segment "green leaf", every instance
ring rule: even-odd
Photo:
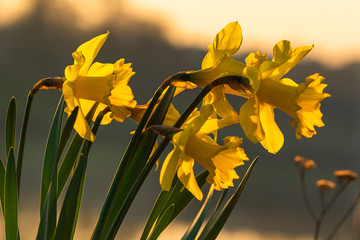
[[[50,188],[45,200],[42,212],[41,213],[40,222],[36,238],[36,240],[45,240],[52,239],[55,230],[56,224],[56,206],[57,208],[56,199],[56,191],[53,190],[56,189],[50,186]]]
[[[87,161],[88,155],[92,145],[92,141],[85,141],[81,152],[79,161],[76,167],[75,172],[71,180],[67,191],[66,192],[63,204],[61,210],[57,227],[54,239],[72,239],[74,235],[79,212],[80,210],[86,173]],[[96,135],[100,124],[105,113],[100,111],[92,128],[92,132]],[[95,106],[94,112],[96,108]]]
[[[15,160],[14,151],[13,147],[10,147],[6,166],[5,179],[4,202],[4,218],[5,224],[6,240],[17,240],[18,234],[18,198],[17,183],[17,179],[15,165]]]
[[[162,229],[158,229],[162,232],[181,212],[191,201],[194,197],[193,194],[188,191],[183,185],[179,179],[175,176],[173,183],[169,191],[162,191],[159,196],[150,214],[146,224],[142,235],[140,239],[143,240],[147,239],[149,233],[159,218],[164,214],[164,210],[168,208],[169,206],[174,205],[174,209],[167,225],[164,225]],[[206,182],[206,177],[210,174],[206,170],[197,175],[196,179],[200,188],[204,186]]]
[[[42,212],[46,198],[48,194],[50,184],[53,178],[54,171],[57,167],[57,152],[59,144],[60,138],[60,132],[61,128],[64,109],[64,104],[63,97],[61,97],[55,114],[52,123],[48,137],[44,158],[42,173],[41,189],[40,202],[40,211]]]
[[[75,164],[83,142],[84,142],[84,139],[80,137],[80,135],[76,133],[72,140],[72,141],[70,145],[60,166],[58,173],[58,198],[59,198],[64,188],[72,170]],[[98,106],[98,103],[95,103],[89,111],[86,117],[87,122],[90,123],[96,110]]]
[[[213,184],[209,190],[208,195],[202,207],[195,218],[192,224],[188,229],[182,238],[182,240],[195,240],[196,237],[200,229],[202,224],[205,219],[213,194],[214,190],[214,187]]]
[[[156,225],[154,229],[151,233],[151,234],[148,239],[149,240],[155,240],[158,238],[162,231],[163,228],[167,226],[170,218],[173,212],[175,206],[174,205],[170,205],[166,210]]]
[[[26,139],[26,136],[28,124],[33,98],[34,96],[32,92],[30,91],[28,95],[24,114],[21,130],[20,136],[18,149],[17,170],[17,176],[18,190],[20,193],[20,187],[21,177],[22,167],[23,157]]]
[[[236,204],[245,186],[252,170],[258,158],[257,156],[253,161],[251,165],[249,167],[240,184],[235,192],[224,207],[223,208],[212,220],[207,223],[200,235],[198,239],[199,240],[211,240],[216,239]]]
[[[4,190],[5,184],[5,167],[3,162],[1,158],[0,159],[0,200],[2,213],[4,214],[4,192],[5,188]]]
[[[61,135],[57,152],[57,161],[59,160],[65,148],[71,134],[72,133],[74,124],[79,110],[79,107],[75,107],[73,111],[72,111],[63,128],[62,131]]]
[[[229,189],[224,189],[222,194],[215,208],[214,212],[215,212],[219,209],[227,194]]]
[[[6,153],[7,157],[9,155],[9,151],[11,147],[15,147],[16,129],[16,99],[13,97],[12,97],[8,106],[7,115],[6,114],[5,133],[5,139]]]
[[[152,151],[157,138],[157,134],[145,132],[140,135],[139,139],[135,141],[136,133],[133,137],[117,171],[111,186],[107,197],[93,234],[93,239],[99,239],[114,238],[121,223],[126,214],[128,209],[137,193],[138,188],[132,192],[130,197],[128,197],[129,193],[146,163]],[[155,124],[161,124],[165,117],[168,108],[171,102],[175,90],[174,86],[169,88],[153,113],[146,126],[149,126]],[[139,128],[143,128],[144,122],[143,125],[139,124],[137,132]],[[125,205],[124,202],[127,198],[127,202]],[[126,209],[121,208],[125,206]]]
[[[43,166],[41,187],[40,206],[40,215],[41,217],[37,235],[37,239],[42,240],[52,239],[56,227],[57,213],[57,179],[58,151],[64,108],[64,104],[63,97],[61,97],[55,114],[52,123],[49,134],[46,148],[45,153]]]
[[[68,239],[73,239],[74,232],[77,218],[77,214],[81,204],[80,204],[82,196],[83,188],[85,180],[86,164],[87,160],[85,155],[81,154],[80,159],[74,174],[71,180],[67,191],[64,200],[59,217],[58,223],[54,238],[55,240]]]

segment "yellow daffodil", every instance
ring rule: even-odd
[[[123,59],[118,60],[115,64],[105,64],[97,62],[93,63],[95,57],[106,40],[109,32],[96,37],[81,45],[72,55],[74,59],[74,64],[66,67],[64,81],[62,91],[63,91],[64,99],[67,104],[66,112],[70,114],[75,107],[79,106],[79,112],[74,127],[81,137],[91,141],[95,141],[95,137],[91,130],[85,118],[86,113],[88,112],[95,102],[99,103],[94,119],[100,111],[109,106],[111,110],[102,120],[102,124],[110,123],[112,118],[119,121],[124,121],[125,118],[132,114],[127,108],[132,108],[136,106],[136,102],[133,100],[134,96],[128,84],[129,79],[134,73],[130,67],[131,64],[125,64]]]
[[[260,73],[259,85],[254,91],[250,98],[240,109],[240,123],[247,137],[254,142],[260,142],[269,152],[274,153],[280,150],[284,142],[284,138],[274,119],[274,108],[277,108],[293,117],[294,121],[291,125],[296,128],[296,137],[300,140],[302,136],[311,137],[316,133],[314,126],[320,127],[325,126],[321,119],[323,114],[320,111],[320,102],[331,95],[322,92],[327,85],[320,83],[325,79],[317,73],[306,78],[305,83],[298,84],[287,78],[280,79],[304,57],[313,48],[308,46],[292,49],[289,41],[282,41],[275,45],[273,54],[274,58],[270,61],[260,52],[250,54],[246,60],[247,65],[256,67]]]
[[[241,45],[243,37],[240,25],[236,22],[233,22],[226,25],[216,36],[211,46],[208,46],[208,52],[202,62],[202,70],[190,74],[190,79],[195,83],[201,87],[204,87],[210,83],[218,77],[222,76],[224,73],[236,75],[241,75],[244,71],[245,65],[237,61],[230,56],[234,55],[237,52]],[[208,130],[221,128],[238,123],[240,121],[237,113],[229,103],[225,97],[225,93],[236,92],[228,86],[218,86],[211,90],[211,92],[203,99],[203,105],[212,104],[215,110],[211,117],[207,122],[207,126],[203,128]],[[221,116],[219,120],[217,116]],[[212,132],[216,135],[215,131]]]
[[[197,183],[193,169],[194,161],[199,163],[210,172],[207,180],[210,184],[214,184],[215,190],[221,190],[233,185],[233,179],[239,178],[234,168],[244,164],[243,161],[248,159],[243,149],[238,146],[242,143],[242,139],[235,137],[225,137],[223,146],[219,146],[212,138],[200,132],[200,130],[213,112],[213,105],[203,105],[200,112],[195,112],[188,120],[185,124],[184,130],[175,134],[171,139],[175,147],[165,159],[160,175],[160,181],[161,185],[164,190],[169,190],[175,173],[184,185],[197,199],[201,200],[203,195]]]
[[[308,77],[305,82],[299,85],[289,79],[282,79],[282,77],[304,58],[311,50],[313,46],[308,46],[292,49],[289,41],[282,41],[275,45],[273,52],[273,58],[270,62],[265,55],[260,52],[250,54],[246,59],[246,65],[231,57],[241,45],[241,27],[236,23],[229,23],[216,37],[213,44],[208,47],[209,51],[203,61],[202,70],[190,73],[190,80],[203,87],[220,77],[235,75],[248,77],[252,92],[238,91],[236,86],[223,85],[212,90],[204,100],[204,104],[213,104],[217,113],[222,119],[212,116],[212,123],[214,128],[234,124],[236,119],[233,109],[226,99],[224,93],[242,96],[249,99],[240,109],[239,121],[247,137],[255,143],[260,142],[269,152],[276,153],[283,145],[284,138],[275,121],[273,109],[278,108],[294,118],[292,126],[296,126],[296,136],[300,140],[301,136],[310,137],[316,133],[314,126],[320,127],[324,125],[321,119],[320,102],[331,95],[322,92],[327,85],[320,83],[325,79],[317,74]]]

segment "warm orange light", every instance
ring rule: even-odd
[[[35,1],[33,0],[0,0],[0,27],[4,27],[9,25],[15,22],[25,16],[31,12],[35,5]]]

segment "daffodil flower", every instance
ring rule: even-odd
[[[203,60],[202,69],[190,74],[191,81],[203,87],[220,77],[238,75],[246,77],[250,80],[251,92],[238,91],[235,86],[226,85],[215,88],[204,100],[204,104],[213,104],[217,114],[223,119],[218,119],[213,115],[210,122],[214,128],[233,124],[237,121],[231,106],[225,98],[224,93],[241,96],[248,99],[240,110],[239,121],[247,137],[255,143],[260,142],[269,152],[276,153],[283,146],[284,138],[274,119],[274,108],[278,108],[293,117],[294,121],[291,125],[296,127],[296,136],[300,140],[301,136],[310,137],[316,133],[314,126],[320,127],[325,126],[321,119],[320,102],[331,95],[322,92],[327,85],[320,83],[325,79],[317,74],[308,77],[305,82],[299,85],[291,80],[281,78],[287,73],[311,51],[312,46],[306,46],[293,49],[289,41],[282,41],[275,45],[273,52],[273,58],[270,62],[265,55],[260,52],[250,54],[246,59],[246,65],[231,57],[241,45],[241,30],[237,23],[230,23],[217,35],[212,45],[208,47],[209,51]]]
[[[90,141],[94,141],[95,137],[84,117],[96,101],[99,105],[94,116],[95,119],[97,114],[105,108],[109,106],[111,110],[102,120],[102,124],[110,123],[113,118],[118,121],[124,121],[125,118],[131,115],[131,111],[127,110],[136,107],[136,101],[133,100],[134,96],[128,84],[129,79],[134,73],[130,67],[131,64],[125,64],[123,59],[118,60],[115,64],[93,62],[100,49],[106,40],[109,32],[96,37],[81,45],[72,55],[74,59],[74,64],[66,67],[64,81],[62,89],[65,101],[67,105],[66,111],[69,115],[77,105],[79,108],[79,112],[74,127],[80,136]]]
[[[201,87],[204,87],[219,77],[223,76],[224,74],[231,75],[242,75],[244,71],[245,65],[237,61],[230,56],[234,55],[237,52],[241,45],[243,37],[240,25],[236,22],[233,22],[226,25],[216,36],[212,44],[208,48],[208,52],[202,62],[202,70],[190,73],[190,78],[193,82]],[[232,125],[239,122],[239,118],[238,114],[227,100],[224,93],[232,93],[241,94],[237,91],[226,85],[216,87],[203,99],[203,105],[212,104],[215,110],[210,118],[207,122],[207,126],[203,128],[208,130],[217,129]],[[217,119],[219,115],[221,119]],[[212,132],[216,135],[215,131]]]
[[[228,137],[224,138],[224,145],[220,146],[209,136],[199,132],[211,115],[214,111],[212,105],[203,105],[199,112],[195,111],[184,125],[184,130],[173,135],[172,140],[175,148],[167,156],[163,164],[160,175],[160,181],[161,185],[164,190],[169,190],[173,179],[176,172],[179,179],[184,185],[197,199],[201,200],[203,196],[202,192],[197,184],[193,168],[195,161],[201,164],[210,173],[206,180],[211,184],[213,184],[216,190],[226,189],[233,185],[233,179],[239,178],[234,168],[244,164],[243,161],[248,159],[243,149],[238,146],[242,143],[242,139],[235,137]]]
[[[320,102],[331,95],[322,92],[327,85],[320,83],[325,79],[317,73],[306,78],[305,83],[298,84],[290,79],[282,77],[304,57],[313,48],[308,46],[292,49],[291,45],[289,41],[282,41],[275,45],[273,54],[274,58],[270,61],[260,52],[250,54],[246,60],[247,65],[256,67],[260,73],[260,78],[258,86],[253,93],[240,109],[240,123],[247,137],[255,143],[260,142],[270,153],[276,153],[282,147],[284,140],[283,135],[276,123],[274,119],[274,108],[277,108],[291,116],[295,120],[291,125],[296,128],[296,136],[299,140],[304,136],[309,138],[316,134],[315,126],[320,127],[324,126],[320,109]]]

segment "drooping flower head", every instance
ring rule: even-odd
[[[296,128],[296,136],[299,140],[303,136],[310,138],[316,133],[314,126],[320,127],[324,126],[320,109],[320,102],[331,95],[322,92],[327,85],[321,82],[325,79],[317,73],[307,77],[304,83],[298,84],[288,78],[281,78],[294,67],[313,47],[300,47],[293,50],[289,41],[282,41],[275,45],[273,53],[274,57],[271,61],[267,59],[265,55],[260,52],[250,54],[246,60],[247,65],[256,67],[260,73],[259,84],[253,93],[240,109],[240,123],[247,137],[255,143],[260,142],[270,153],[276,153],[282,147],[284,140],[283,135],[276,123],[274,117],[274,109],[277,108],[286,113],[294,119],[291,125]]]
[[[132,113],[127,108],[134,108],[136,103],[133,99],[134,97],[130,87],[127,85],[130,78],[134,73],[130,67],[132,64],[125,64],[123,59],[118,60],[115,64],[105,63],[93,62],[96,56],[102,46],[105,42],[109,33],[107,33],[96,37],[78,47],[78,48],[72,55],[74,59],[74,64],[66,67],[64,81],[62,90],[67,107],[65,111],[70,114],[77,105],[79,108],[79,112],[74,127],[81,137],[91,141],[95,141],[95,136],[91,131],[89,125],[84,117],[96,101],[99,105],[94,116],[94,120],[98,113],[109,106],[111,110],[102,120],[102,124],[110,123],[113,118],[119,121],[122,121]]]
[[[203,195],[196,181],[195,175],[193,169],[194,162],[200,163],[203,167],[209,171],[209,176],[206,178],[209,183],[214,184],[215,190],[221,190],[233,185],[233,179],[239,178],[234,168],[244,164],[243,161],[248,159],[243,149],[238,146],[242,143],[242,139],[235,137],[225,137],[223,146],[218,145],[212,138],[200,131],[204,127],[207,120],[213,111],[212,105],[203,105],[200,112],[195,112],[188,120],[185,124],[184,130],[175,134],[172,138],[174,146],[174,150],[169,153],[163,164],[160,175],[160,181],[161,185],[164,190],[169,190],[173,179],[176,172],[179,179],[184,185],[197,199],[201,200]]]
[[[276,153],[283,146],[284,138],[274,119],[274,108],[278,108],[294,118],[294,122],[290,124],[296,128],[296,137],[300,140],[302,136],[311,137],[316,133],[314,126],[320,127],[324,126],[320,109],[320,102],[331,95],[322,92],[327,85],[321,82],[325,79],[317,73],[306,78],[305,83],[298,84],[291,80],[283,77],[311,51],[312,46],[306,46],[293,49],[289,41],[281,41],[274,47],[272,60],[268,60],[265,54],[260,52],[252,53],[246,58],[246,65],[236,60],[232,56],[237,50],[241,43],[239,36],[239,31],[235,31],[237,23],[229,23],[216,37],[213,44],[209,46],[209,51],[203,61],[202,70],[191,73],[190,80],[202,87],[221,77],[235,75],[248,78],[251,89],[245,91],[235,86],[224,85],[213,90],[204,100],[205,104],[213,104],[217,113],[222,119],[213,121],[216,125],[221,121],[230,125],[236,123],[231,105],[227,101],[223,93],[241,96],[248,99],[240,110],[239,118],[240,124],[248,138],[255,143],[260,142],[269,152]],[[221,101],[213,101],[217,99],[224,99]]]

